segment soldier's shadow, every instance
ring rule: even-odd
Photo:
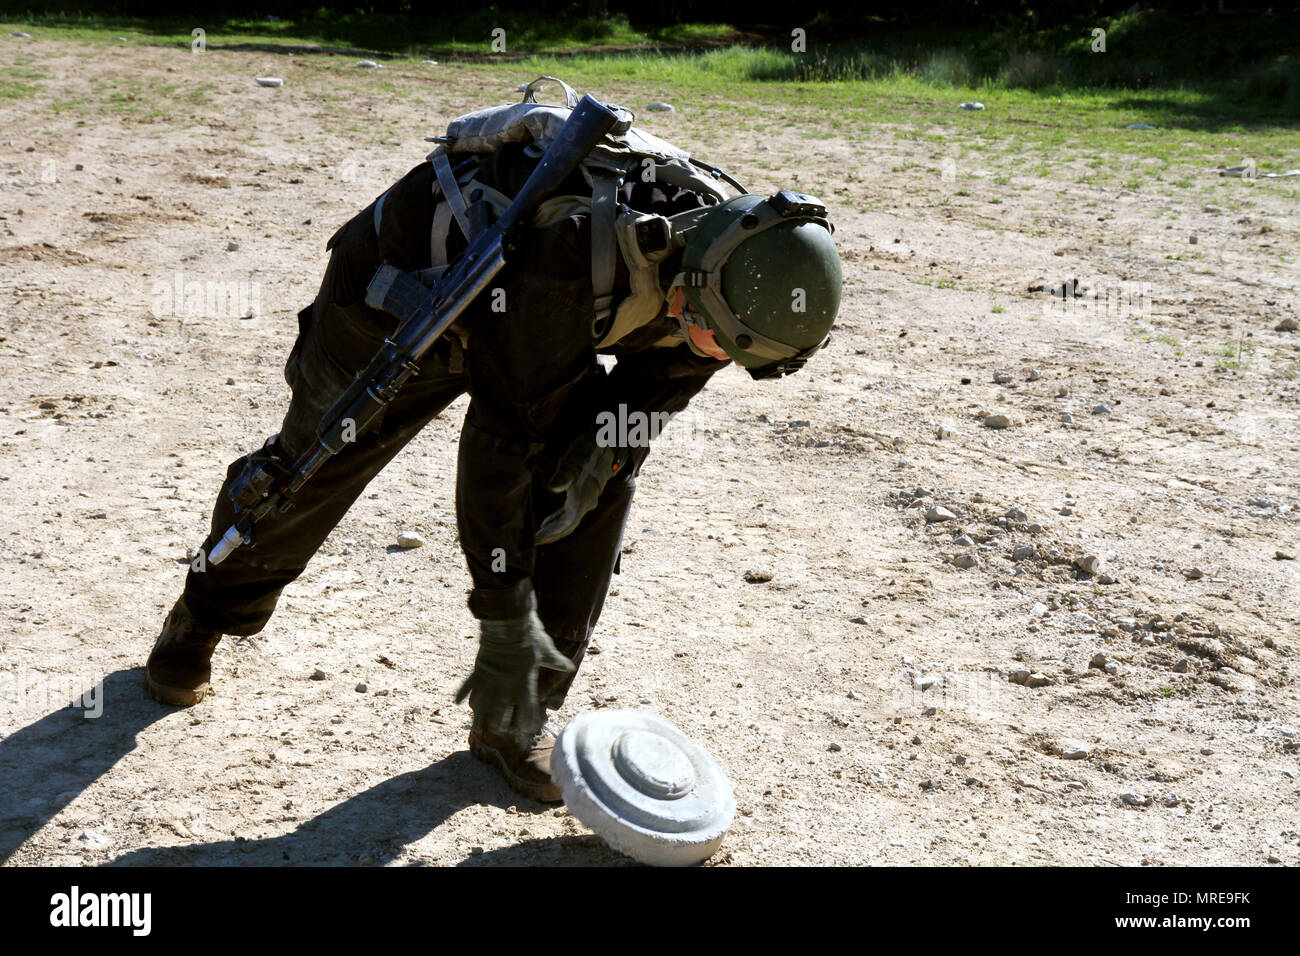
[[[525,813],[551,809],[510,791],[496,771],[474,759],[467,751],[458,751],[426,767],[382,781],[279,836],[249,839],[241,838],[168,847],[145,847],[119,855],[109,866],[188,865],[341,865],[388,862],[404,846],[426,837],[462,809],[477,805],[516,806]],[[93,720],[72,705],[50,713],[0,741],[0,863],[5,861],[32,835],[137,746],[138,733],[177,710],[154,703],[144,690],[142,667],[107,674],[98,690],[103,712]],[[530,840],[468,859],[471,864],[598,864],[622,861],[596,838],[565,837],[552,840]]]
[[[72,705],[53,712],[0,740],[0,863],[8,860],[15,850],[125,755],[136,748],[137,733],[170,712],[149,699],[143,687],[143,669],[138,667],[108,674],[97,688],[98,704],[86,709]],[[103,711],[96,717],[86,716],[101,705]]]
[[[348,865],[386,862],[403,846],[423,838],[464,808],[485,803],[540,808],[494,784],[489,771],[466,751],[453,753],[429,766],[390,778],[336,805],[284,835],[253,839],[239,838],[178,846],[141,848],[116,857],[108,866],[237,865],[241,866]]]

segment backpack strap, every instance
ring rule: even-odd
[[[592,165],[588,169],[593,187],[591,209],[591,240],[592,252],[591,273],[595,312],[592,333],[597,340],[603,338],[611,316],[616,267],[617,246],[615,232],[615,221],[618,203],[618,192],[623,180],[622,172]]]
[[[467,213],[467,204],[460,189],[444,147],[440,145],[427,157],[433,166],[440,191],[467,240],[472,236]]]

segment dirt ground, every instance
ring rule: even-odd
[[[559,720],[594,707],[640,707],[663,715],[712,751],[735,787],[738,815],[715,864],[1295,864],[1300,861],[1296,668],[1300,491],[1300,333],[1276,328],[1296,316],[1296,210],[1281,181],[1212,181],[1205,191],[1080,185],[1069,155],[1047,156],[1045,175],[1010,167],[995,150],[942,169],[924,117],[865,136],[800,137],[773,106],[771,130],[726,133],[721,102],[642,116],[646,127],[727,168],[757,191],[797,181],[830,202],[845,263],[845,300],[833,345],[798,376],[758,385],[736,370],[720,373],[649,458],[597,643]],[[521,75],[452,64],[356,71],[352,58],[49,42],[23,49],[48,74],[31,97],[0,100],[0,668],[0,856],[13,864],[608,864],[626,862],[564,811],[523,800],[464,750],[470,714],[450,701],[476,650],[451,502],[461,400],[398,457],[341,524],[260,636],[223,641],[215,660],[215,697],[190,710],[163,709],[143,694],[141,664],[181,583],[227,463],[275,431],[289,394],[280,369],[324,267],[327,236],[428,151],[424,140],[459,112],[512,99]],[[237,284],[233,299],[186,314],[176,283]],[[638,108],[666,93],[616,83],[598,93]],[[420,550],[391,547],[403,529],[428,539]],[[1070,278],[1100,297],[1050,295]],[[259,74],[285,77],[281,89],[257,87]]]

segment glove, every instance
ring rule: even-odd
[[[559,461],[548,488],[552,491],[565,493],[565,502],[561,507],[547,517],[537,531],[534,540],[537,545],[549,544],[564,538],[576,528],[584,516],[595,507],[607,483],[623,464],[616,448],[600,447],[592,436],[583,435],[576,438]]]
[[[528,736],[539,732],[545,721],[545,711],[538,699],[537,687],[539,671],[542,667],[567,673],[577,670],[572,662],[558,651],[534,610],[525,615],[510,619],[481,621],[480,646],[473,671],[457,692],[455,700],[458,705],[468,696],[474,715],[474,728],[497,734],[513,733]]]

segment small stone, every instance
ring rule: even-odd
[[[94,848],[103,848],[111,845],[113,841],[105,835],[93,830],[86,830],[79,835],[78,840],[89,847]]]
[[[1300,330],[1300,319],[1289,316],[1282,319],[1276,327],[1277,331],[1295,331]]]
[[[763,583],[770,582],[773,578],[773,572],[766,570],[749,570],[744,573],[744,580],[748,583]]]
[[[1048,606],[1040,602],[1036,602],[1030,609],[1030,615],[1036,617],[1041,617],[1047,615],[1050,610]]]
[[[329,674],[322,669],[316,667],[308,679],[316,681],[323,681],[329,679]]]
[[[1087,759],[1091,754],[1091,749],[1085,746],[1073,745],[1063,748],[1061,755],[1062,759],[1071,760],[1080,760]]]
[[[1089,663],[1089,668],[1105,669],[1110,660],[1103,653],[1095,653]]]
[[[234,377],[228,377],[226,381],[226,386],[232,386],[236,384]]]
[[[1092,575],[1096,575],[1100,569],[1100,559],[1095,555],[1088,554],[1076,559],[1074,563],[1078,569],[1087,574]]]
[[[940,440],[949,440],[954,437],[954,433],[952,430],[945,427],[939,427],[937,431],[937,438]]]
[[[1013,378],[1010,372],[1002,370],[995,370],[993,373],[993,381],[996,383],[1003,384],[1011,382]]]
[[[1119,671],[1119,666],[1116,662],[1112,661],[1106,664],[1103,669],[1109,675],[1115,676]]]
[[[240,247],[239,242],[234,240],[229,240],[226,246],[226,251],[231,252],[238,251]]]
[[[923,691],[930,689],[940,683],[941,679],[939,675],[931,673],[914,679],[914,690]]]
[[[965,547],[969,548],[974,546],[974,541],[967,534],[962,534],[954,540],[954,545],[958,547]]]
[[[1150,803],[1150,799],[1144,795],[1128,792],[1121,795],[1120,798],[1124,804],[1132,806],[1146,806]]]
[[[1064,506],[1059,509],[1058,513],[1063,516],[1069,516],[1073,515],[1073,509],[1069,506]]]
[[[1099,403],[1093,407],[1092,414],[1097,415],[1108,415],[1111,411],[1110,406],[1103,402],[1104,403]]]
[[[657,101],[647,104],[646,110],[656,112],[675,112],[675,108],[671,104],[664,102]]]
[[[368,685],[363,682],[359,682],[355,687],[355,692],[364,694],[368,692]]]
[[[1042,377],[1042,371],[1036,368],[1031,368],[1027,374],[1027,380],[1032,381],[1039,381]]]
[[[1009,416],[1002,414],[994,414],[984,417],[983,426],[993,429],[1004,429],[1012,426],[1012,421]]]
[[[1189,244],[1194,244],[1192,245],[1198,244],[1198,238],[1195,234],[1189,235]]]
[[[842,752],[842,746],[838,743],[833,742],[827,746],[828,752]]]
[[[403,531],[397,536],[396,543],[398,547],[405,549],[411,549],[423,547],[426,543],[422,536],[413,531]]]
[[[1036,547],[1032,544],[1021,544],[1014,548],[1012,556],[1014,561],[1019,562],[1033,559],[1036,555]]]
[[[1181,803],[1181,797],[1170,795],[1164,798],[1162,802],[1165,807],[1170,808],[1177,806]]]
[[[438,61],[430,59],[426,59],[421,61],[421,65],[432,66],[438,65]]]
[[[380,64],[375,61],[369,60],[361,60],[356,62],[355,67],[363,69],[375,69],[380,68]]]
[[[933,716],[937,713],[937,708],[933,706],[925,708],[922,712],[922,716],[926,717]]]
[[[31,35],[28,33],[20,31],[15,31],[11,33],[11,36],[18,38],[31,38]]]
[[[1013,521],[1023,521],[1027,520],[1027,515],[1023,510],[1014,506],[1005,513],[1005,517]]]
[[[977,556],[971,553],[966,553],[954,556],[951,563],[956,567],[960,569],[968,569],[976,567],[980,564]]]
[[[1294,554],[1279,550],[1275,552],[1275,560],[1295,560]]]
[[[1060,421],[1063,423],[1073,423],[1073,415],[1067,412],[1063,412],[1060,416]]]
[[[1200,569],[1196,567],[1194,567],[1183,570],[1183,576],[1189,580],[1197,580],[1204,577],[1204,572]]]
[[[1026,687],[1034,688],[1048,686],[1052,685],[1054,682],[1044,674],[1040,673],[1031,673],[1024,683]]]
[[[1188,658],[1182,658],[1176,662],[1173,668],[1174,672],[1179,673],[1187,673],[1190,669],[1191,666]]]
[[[282,78],[276,77],[256,77],[256,81],[260,86],[267,87],[282,87],[284,82]]]
[[[1062,385],[1058,387],[1056,395],[1057,398],[1064,398],[1069,396],[1069,390],[1068,386]]]
[[[946,508],[941,506],[933,506],[926,512],[926,521],[930,523],[941,522],[956,520],[957,516],[953,512]]]

